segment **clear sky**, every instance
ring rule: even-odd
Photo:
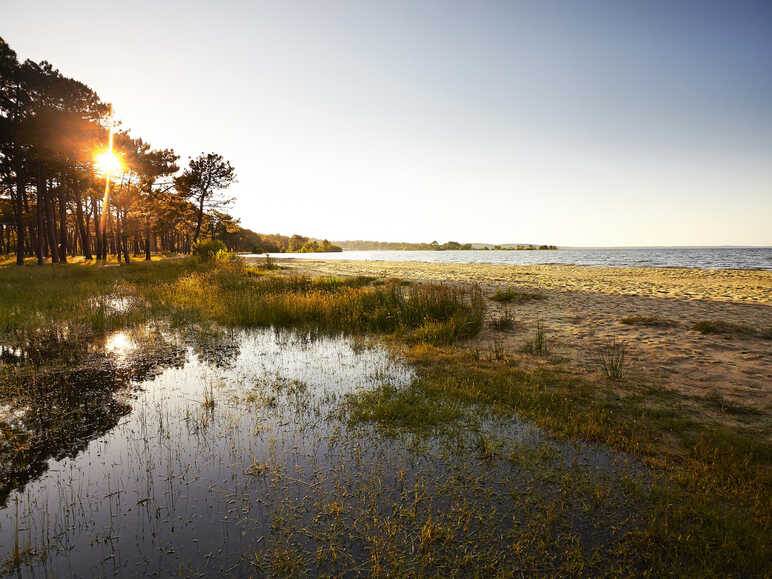
[[[215,2],[160,0],[84,1],[0,0],[0,33],[22,59],[44,60],[95,89],[131,131],[159,147],[172,147],[185,157],[214,150],[234,162],[239,176],[232,213],[257,232],[297,233],[333,239],[553,243],[561,245],[772,245],[772,1],[554,1],[502,2],[226,0]]]

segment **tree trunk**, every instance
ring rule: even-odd
[[[16,255],[16,265],[24,265],[24,231],[23,208],[23,199],[25,187],[25,179],[23,173],[20,168],[20,164],[16,165],[16,191],[17,189],[15,208],[15,213],[17,232]]]
[[[84,223],[84,217],[83,215],[82,200],[79,194],[76,200],[76,222],[81,241],[81,245],[85,259],[90,261],[92,258],[90,251],[90,247],[88,235],[87,227]]]
[[[45,236],[42,234],[43,230],[43,209],[41,199],[46,197],[47,183],[41,168],[38,172],[37,192],[38,196],[35,211],[36,215],[37,235],[36,243],[35,244],[37,261],[38,265],[43,265],[44,261],[43,256],[45,252],[44,249],[44,244]]]
[[[151,261],[151,250],[150,246],[151,228],[150,220],[149,216],[150,215],[146,216],[145,231],[145,261]]]
[[[100,262],[103,258],[103,248],[102,235],[100,229],[100,219],[98,206],[98,202],[94,199],[92,203],[94,221],[95,235],[95,241],[96,247],[95,251],[96,255],[96,260]]]
[[[59,249],[59,258],[61,263],[67,263],[67,251],[68,243],[66,205],[65,192],[61,191],[58,199],[59,207],[59,213],[60,233],[59,238],[60,242]]]
[[[199,201],[199,204],[197,220],[197,224],[193,239],[193,244],[195,244],[198,240],[201,228],[203,217],[204,196],[202,195]]]
[[[51,254],[52,263],[58,263],[59,259],[58,244],[53,205],[50,192],[46,186],[46,192],[42,197],[45,210],[46,225],[45,229]]]
[[[114,227],[112,224],[112,213],[110,219],[112,232],[116,251],[118,265],[122,260],[122,250],[120,242],[121,232],[120,209],[116,206],[115,223]]]
[[[126,212],[124,208],[122,220],[122,232],[121,239],[122,247],[124,258],[125,263],[128,264],[130,263],[130,258],[128,250],[128,234],[126,228]],[[118,215],[120,219],[120,210]]]
[[[91,213],[87,205],[84,204],[84,209],[83,213],[85,229],[86,236],[89,247],[89,253],[90,255],[90,250],[92,246],[91,244],[90,225],[91,217]],[[94,238],[94,243],[93,247],[95,247],[96,241]]]

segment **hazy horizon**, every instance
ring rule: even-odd
[[[340,240],[420,241],[445,240],[480,243],[540,243],[574,247],[772,246],[772,4],[763,2],[649,2],[636,6],[595,2],[494,3],[262,2],[167,2],[129,1],[114,5],[81,0],[65,4],[35,0],[3,2],[1,34],[21,59],[48,60],[66,75],[85,82],[113,107],[125,126],[157,147],[173,147],[183,158],[214,150],[233,162],[240,180],[230,191],[238,199],[231,211],[249,229]]]
[[[687,249],[691,248],[700,249],[741,249],[746,248],[761,249],[772,248],[771,244],[761,244],[759,245],[564,245],[558,246],[558,249],[667,249],[671,248],[680,249]],[[449,241],[457,241],[460,243],[469,243],[473,245],[499,245],[503,246],[514,245],[542,245],[548,243],[526,241],[520,242],[503,242],[497,243],[476,241],[472,241],[457,239],[449,240],[436,240],[441,243]],[[387,240],[369,240],[339,239],[328,239],[332,242],[370,241],[375,242],[383,241],[392,242]],[[416,241],[404,240],[398,240],[394,243],[425,243],[426,241],[420,240]],[[379,251],[377,250],[362,250],[365,251]]]

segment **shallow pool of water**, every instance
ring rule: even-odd
[[[88,346],[76,365],[47,374],[58,394],[70,385],[68,396],[38,409],[32,399],[3,405],[19,439],[29,450],[5,450],[16,466],[0,471],[7,489],[0,515],[0,545],[4,571],[21,576],[248,575],[322,573],[353,575],[379,569],[440,572],[451,567],[472,570],[483,562],[513,565],[519,555],[510,549],[514,537],[540,529],[555,540],[555,558],[566,557],[560,537],[576,537],[583,550],[606,549],[630,526],[629,497],[618,482],[641,470],[626,459],[588,446],[556,442],[536,428],[514,418],[496,419],[469,408],[468,418],[444,432],[386,434],[376,426],[348,424],[344,397],[386,383],[402,389],[412,382],[415,371],[382,348],[357,340],[269,330],[221,330],[177,331],[151,326],[135,331],[116,332]],[[541,561],[544,571],[555,562]]]

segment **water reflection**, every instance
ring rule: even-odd
[[[182,363],[184,351],[159,329],[148,326],[129,335],[126,331],[109,334],[102,342],[83,339],[71,328],[54,328],[29,338],[17,346],[5,348],[0,380],[0,506],[5,505],[10,492],[42,474],[48,466],[48,460],[74,456],[87,447],[90,441],[108,432],[117,425],[120,418],[130,412],[131,406],[125,398],[127,385],[150,378],[162,368]]]
[[[113,354],[122,359],[124,359],[132,352],[136,349],[136,345],[127,331],[120,331],[110,334],[107,338],[105,344],[105,351],[109,354]]]
[[[0,508],[0,561],[6,557],[6,570],[22,576],[69,574],[80,576],[203,575],[237,576],[324,573],[347,576],[370,571],[381,561],[428,555],[427,574],[441,574],[456,551],[475,555],[453,564],[463,572],[474,573],[479,560],[494,560],[509,566],[516,554],[505,547],[512,534],[535,525],[541,509],[554,519],[555,500],[569,517],[558,522],[587,541],[588,548],[610,543],[614,532],[624,533],[630,524],[627,510],[611,508],[616,500],[629,507],[628,498],[608,491],[603,503],[585,507],[583,494],[566,496],[565,484],[602,484],[625,473],[625,462],[595,449],[556,443],[531,426],[515,420],[477,419],[445,434],[382,436],[373,426],[349,426],[341,409],[346,395],[387,383],[402,389],[413,381],[413,371],[381,348],[344,339],[269,330],[239,331],[198,328],[176,331],[152,326],[109,336],[80,349],[78,363],[37,374],[24,386],[43,395],[3,395],[4,434],[2,483],[6,508]]]

